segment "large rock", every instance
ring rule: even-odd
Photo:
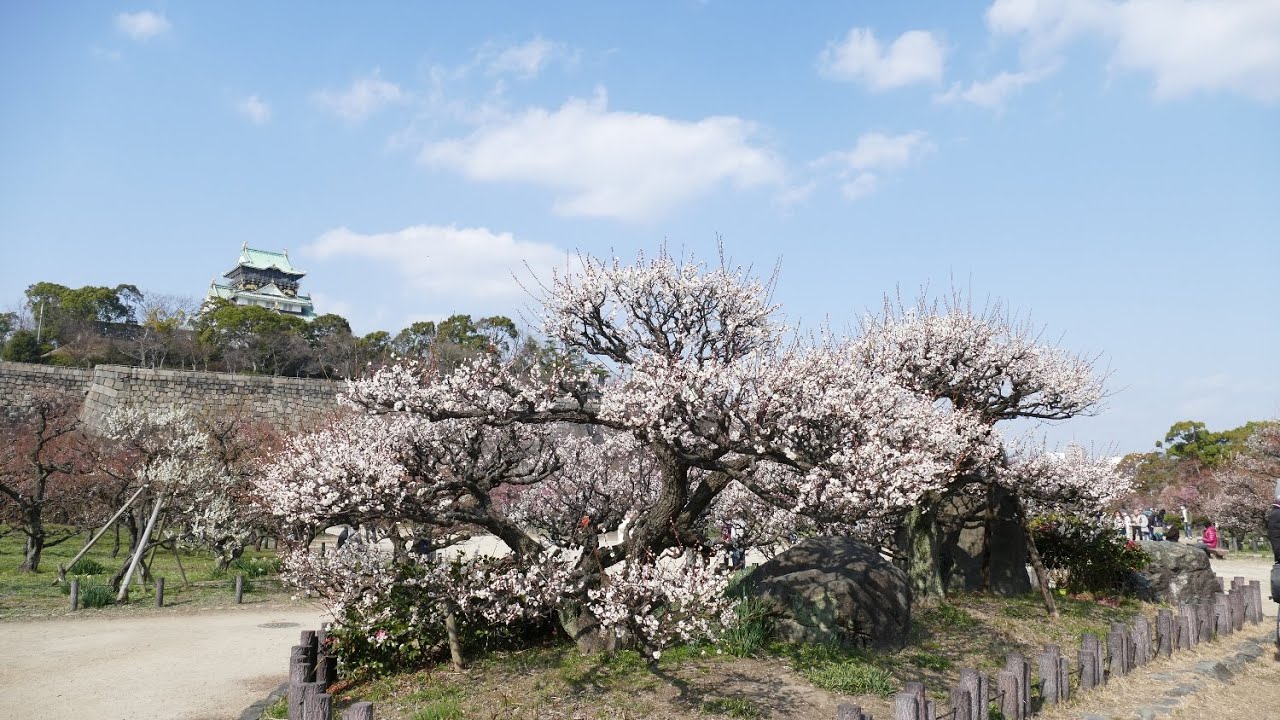
[[[1209,601],[1217,590],[1217,578],[1210,565],[1207,553],[1196,546],[1166,541],[1140,541],[1139,546],[1150,555],[1151,560],[1147,567],[1135,574],[1135,583],[1138,596],[1145,600],[1173,604],[1191,604]]]
[[[910,624],[911,592],[907,574],[882,558],[875,549],[850,538],[820,537],[806,540],[783,552],[754,571],[747,581],[751,593],[771,604],[776,617],[775,627],[780,639],[795,642],[837,644],[847,648],[899,649],[904,646]]]
[[[999,488],[994,488],[988,496],[963,496],[945,501],[938,513],[938,522],[942,531],[941,568],[944,585],[948,591],[987,592],[1005,596],[1017,596],[1031,591],[1032,587],[1027,569],[1028,555],[1024,531],[1018,521],[1013,496]]]

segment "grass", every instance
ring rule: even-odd
[[[257,552],[250,550],[231,571],[232,583],[227,583],[227,573],[215,573],[216,559],[208,552],[181,551],[180,556],[190,584],[185,588],[172,551],[157,550],[152,557],[151,569],[153,576],[166,578],[165,605],[196,607],[226,605],[234,602],[233,581],[237,571],[255,579],[254,594],[245,594],[245,603],[276,601],[287,597],[272,575],[278,566],[278,560],[273,551]],[[68,583],[56,583],[59,564],[66,564],[81,548],[88,537],[84,535],[44,550],[38,573],[26,573],[16,570],[23,560],[23,535],[13,533],[0,539],[0,620],[49,616],[68,612]],[[117,558],[110,557],[114,538],[108,533],[87,554],[68,569],[68,578],[80,578],[81,608],[103,607],[105,612],[122,612],[125,608],[113,607],[115,594],[108,586],[111,575],[127,561],[126,548],[122,547]],[[131,608],[153,607],[154,586],[140,587],[134,577],[130,592]]]
[[[743,698],[715,698],[702,701],[701,710],[707,713],[737,718],[760,718],[762,713],[760,709],[753,701]]]

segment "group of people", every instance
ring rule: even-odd
[[[1116,511],[1114,519],[1115,530],[1124,537],[1135,541],[1146,540],[1178,540],[1178,529],[1176,524],[1171,526],[1166,523],[1166,509],[1156,510],[1149,508],[1145,510],[1136,509],[1131,513]],[[1171,532],[1173,537],[1168,537]]]

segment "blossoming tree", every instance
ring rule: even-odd
[[[786,343],[766,286],[741,268],[711,267],[662,255],[629,265],[583,257],[576,272],[557,275],[546,288],[543,332],[566,350],[608,369],[603,383],[577,363],[518,368],[485,356],[444,376],[411,364],[394,365],[351,385],[347,401],[361,412],[326,432],[294,441],[260,486],[273,511],[288,521],[311,525],[383,517],[453,528],[476,528],[497,536],[523,561],[551,546],[571,551],[575,583],[558,605],[562,626],[587,649],[607,643],[599,627],[623,624],[600,601],[644,595],[621,586],[706,583],[694,569],[673,577],[646,567],[673,549],[700,547],[717,499],[731,486],[787,511],[840,522],[910,504],[939,487],[973,454],[991,453],[974,418],[964,408],[946,407],[859,362],[848,341]],[[628,629],[651,638],[670,637],[669,631],[633,617]],[[617,528],[627,520],[621,543],[600,548],[597,533]],[[668,619],[682,629],[696,626],[684,612]]]

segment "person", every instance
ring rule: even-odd
[[[349,529],[345,524],[337,537],[336,548],[341,549],[348,539],[350,535]]]
[[[1226,551],[1218,547],[1218,543],[1219,539],[1217,530],[1212,521],[1207,521],[1205,530],[1203,531],[1201,542],[1197,545],[1212,557],[1225,558],[1227,554]]]
[[[1127,513],[1123,513],[1124,531],[1124,537],[1127,539],[1132,539],[1133,529],[1133,522],[1131,516]]]
[[[1170,524],[1167,530],[1164,534],[1164,538],[1166,541],[1179,542],[1180,538],[1180,532],[1177,524]]]
[[[1150,538],[1149,527],[1149,521],[1147,515],[1138,511],[1135,515],[1135,540],[1146,540]]]
[[[1128,538],[1128,533],[1126,527],[1126,518],[1121,511],[1117,510],[1113,519],[1113,526],[1116,532],[1126,539]]]

